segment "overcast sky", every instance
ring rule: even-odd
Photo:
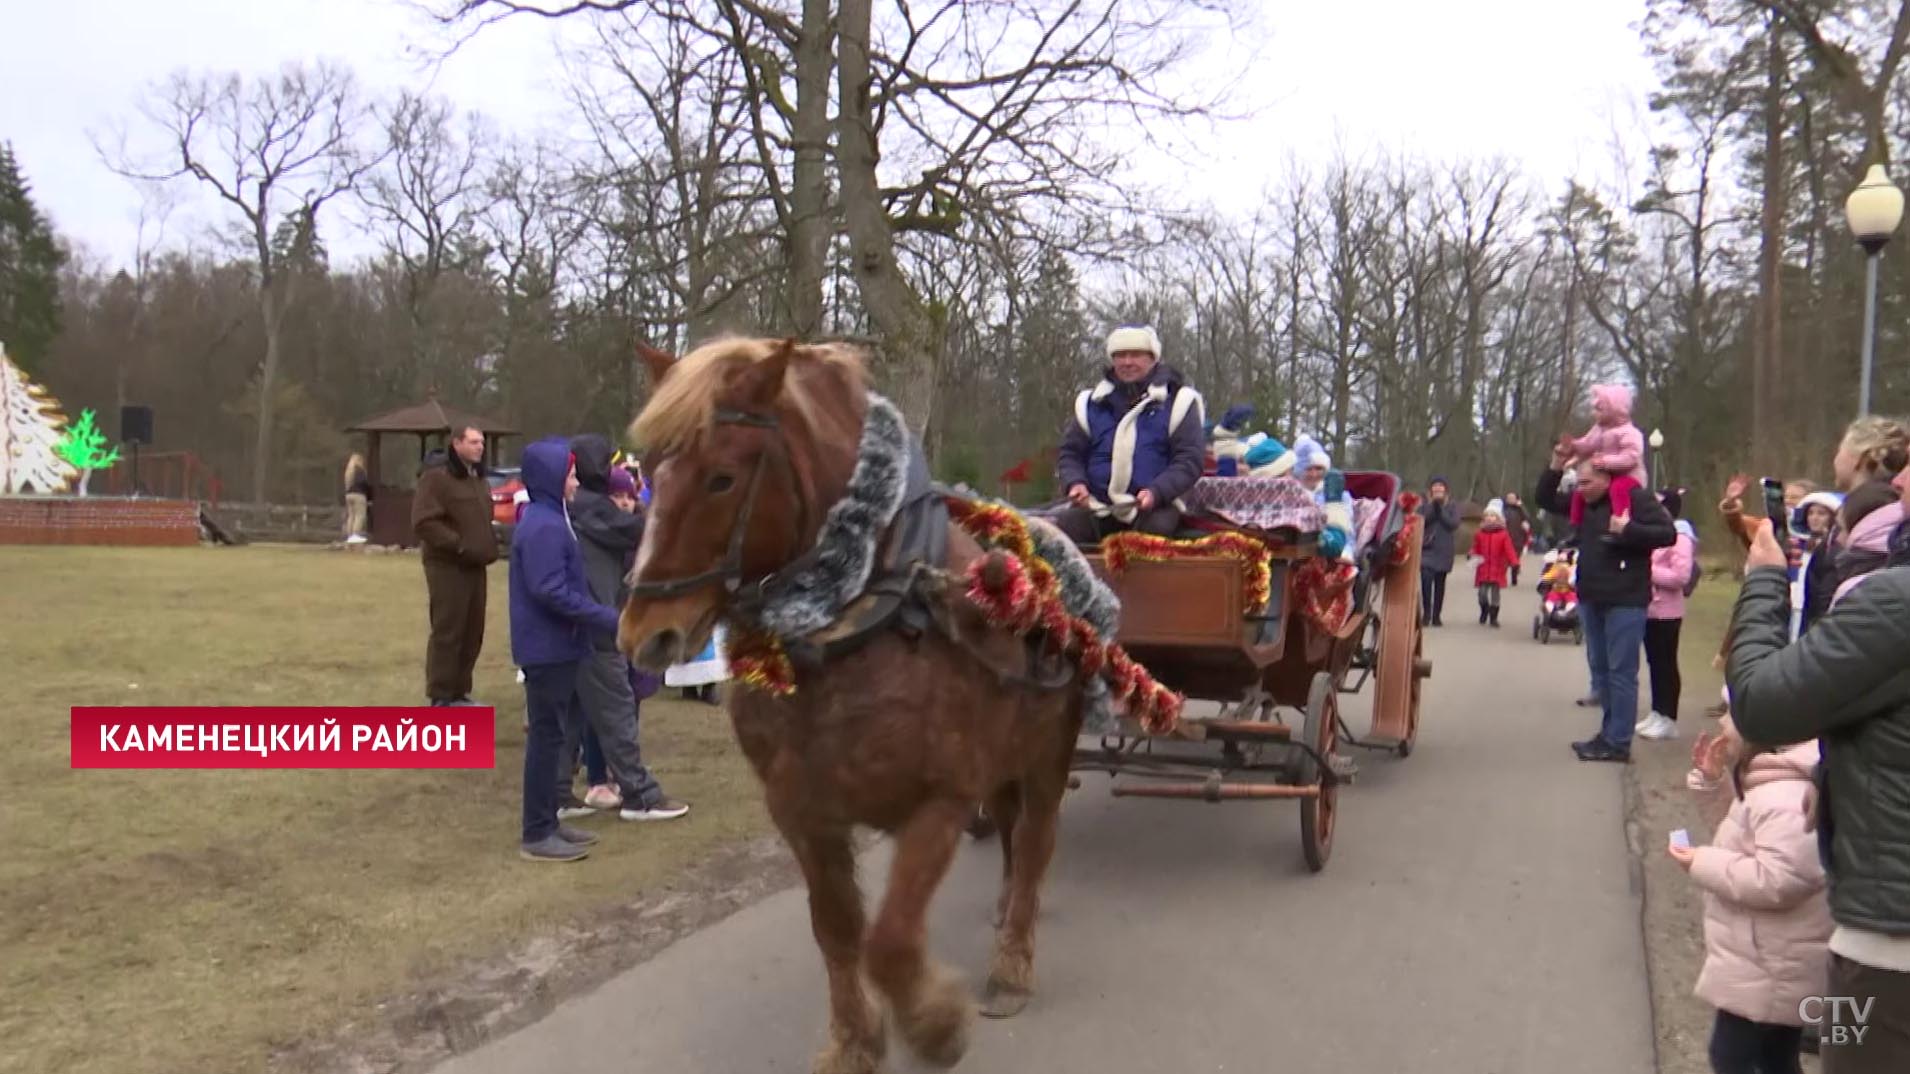
[[[1229,50],[1253,59],[1246,93],[1262,106],[1256,120],[1206,138],[1186,181],[1190,193],[1226,208],[1243,208],[1288,153],[1316,161],[1330,154],[1336,141],[1356,152],[1380,148],[1444,159],[1504,155],[1553,190],[1565,176],[1608,170],[1614,133],[1636,146],[1635,108],[1655,83],[1633,24],[1642,14],[1643,0],[1336,0],[1266,0],[1256,33]],[[552,54],[559,29],[545,20],[517,19],[490,29],[432,74],[415,55],[434,31],[402,0],[67,0],[53,4],[8,4],[0,71],[0,140],[11,140],[40,204],[60,229],[110,261],[123,262],[132,254],[140,195],[102,163],[88,136],[134,122],[143,87],[179,68],[270,72],[285,61],[330,58],[350,65],[372,89],[428,88],[523,135],[561,120],[560,72]],[[189,200],[167,226],[174,242],[197,238],[210,215]],[[1179,178],[1179,171],[1159,161],[1146,164],[1150,175]]]

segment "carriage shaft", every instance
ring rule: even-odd
[[[1285,799],[1318,797],[1322,788],[1318,785],[1295,786],[1259,783],[1223,782],[1184,782],[1164,784],[1115,785],[1111,792],[1114,797],[1147,797],[1215,801],[1234,799]]]

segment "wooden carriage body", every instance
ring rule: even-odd
[[[1150,737],[1128,718],[1096,747],[1078,750],[1074,767],[1132,779],[1115,783],[1115,795],[1207,800],[1297,798],[1302,802],[1303,848],[1310,866],[1322,868],[1330,850],[1338,788],[1357,771],[1341,747],[1354,746],[1409,755],[1416,744],[1422,682],[1431,672],[1422,650],[1419,598],[1420,531],[1398,477],[1382,472],[1348,472],[1348,492],[1386,503],[1385,515],[1358,555],[1349,615],[1330,631],[1301,610],[1295,580],[1318,549],[1312,541],[1270,542],[1269,591],[1265,606],[1247,611],[1253,566],[1238,558],[1221,555],[1128,561],[1115,572],[1097,550],[1088,550],[1089,561],[1122,599],[1119,641],[1158,681],[1188,698],[1190,705],[1172,733]],[[1353,736],[1340,717],[1338,697],[1363,691],[1372,682],[1372,719],[1365,735]],[[1218,754],[1153,749],[1161,739],[1219,743]],[[1293,727],[1283,716],[1297,710],[1301,726]],[[1206,770],[1205,779],[1188,780],[1190,771]]]

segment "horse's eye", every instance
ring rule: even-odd
[[[720,474],[710,478],[707,484],[707,491],[712,494],[720,494],[728,491],[735,485],[732,476]]]

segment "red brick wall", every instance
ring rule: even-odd
[[[0,497],[0,545],[21,544],[118,545],[139,546],[196,546],[199,536],[197,501],[141,499],[42,497]]]

